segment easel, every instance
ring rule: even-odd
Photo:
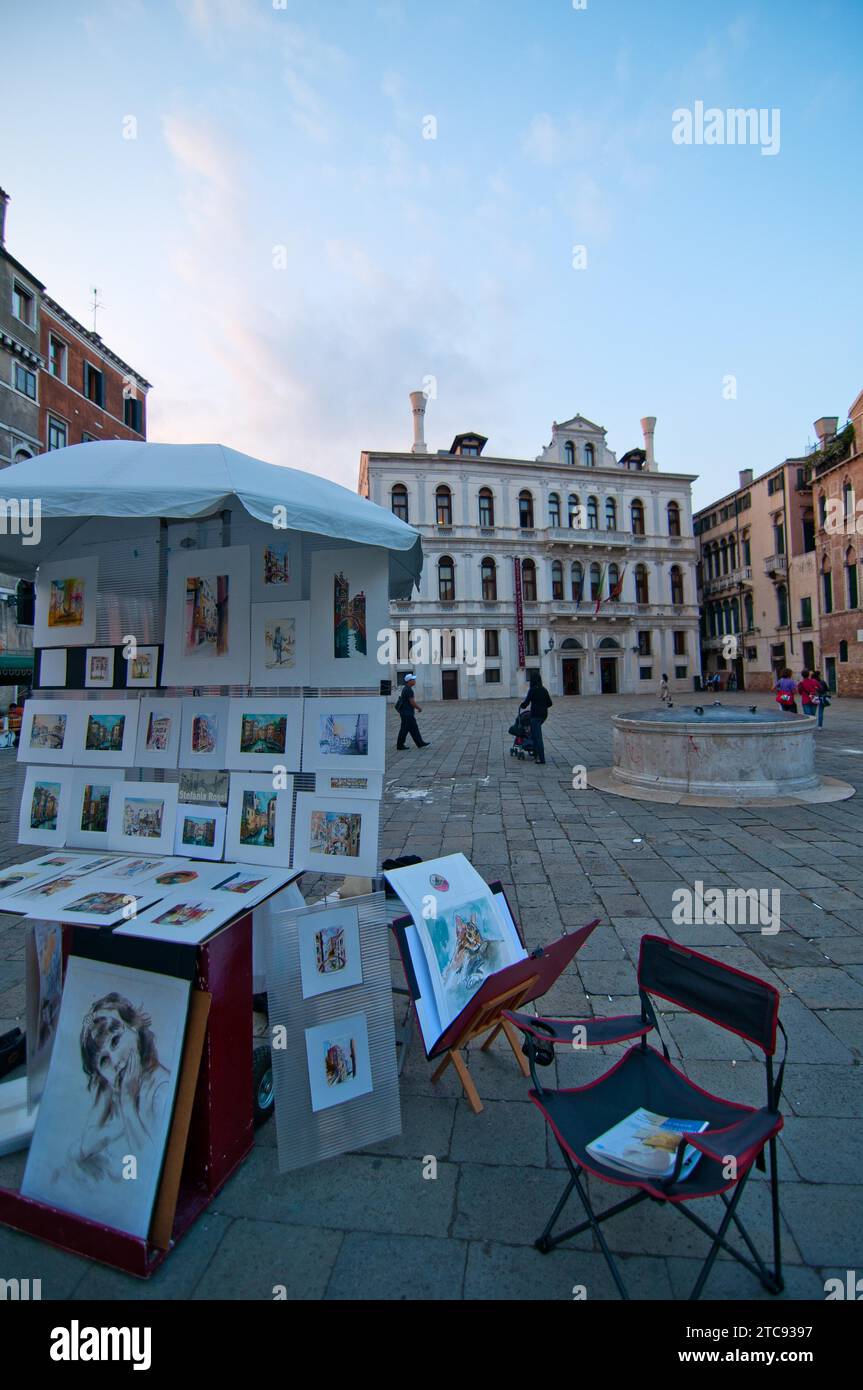
[[[474,1113],[479,1115],[484,1107],[466,1062],[460,1053],[471,1041],[488,1031],[487,1037],[480,1048],[484,1053],[502,1030],[525,1077],[529,1078],[529,1066],[521,1050],[517,1029],[502,1015],[504,1009],[515,1010],[524,1004],[538,981],[538,975],[532,975],[524,984],[515,986],[488,1001],[446,1052],[441,1063],[432,1075],[432,1082],[436,1084],[449,1064],[453,1066],[462,1084],[466,1098]]]

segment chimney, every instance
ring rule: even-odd
[[[410,392],[411,409],[413,418],[413,436],[412,453],[426,454],[428,449],[424,436],[424,423],[427,400],[425,392],[421,391]]]
[[[5,246],[5,225],[7,208],[10,200],[8,194],[0,187],[0,247]]]
[[[739,470],[739,487],[742,489],[751,486],[753,482],[754,473],[752,468]]]
[[[838,422],[838,417],[822,417],[814,422],[813,427],[818,438],[819,442],[819,447],[823,450],[835,436],[837,432]]]
[[[644,446],[646,456],[644,468],[650,472],[655,469],[654,443],[654,434],[656,423],[656,417],[643,417],[640,422],[643,434]]]

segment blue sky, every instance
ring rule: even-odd
[[[220,441],[269,460],[322,473],[354,488],[361,448],[400,449],[411,441],[407,393],[434,377],[426,429],[431,448],[447,448],[455,432],[474,428],[489,436],[488,453],[534,457],[548,440],[551,421],[580,412],[603,425],[617,454],[640,443],[639,417],[655,413],[660,467],[699,474],[694,497],[701,506],[733,487],[740,467],[762,470],[805,449],[818,415],[845,414],[863,384],[860,293],[863,6],[856,0],[698,0],[590,0],[579,11],[567,0],[288,0],[47,0],[4,10],[4,47],[19,56],[5,67],[0,183],[12,196],[6,244],[71,312],[90,324],[90,287],[100,287],[99,332],[151,382],[150,438]],[[694,105],[780,109],[780,151],[772,158],[755,146],[674,145],[672,111]],[[586,247],[587,268],[573,269],[573,246]],[[422,138],[427,116],[437,121],[436,139]]]

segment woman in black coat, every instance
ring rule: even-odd
[[[536,762],[542,764],[546,763],[542,730],[542,725],[546,720],[548,711],[552,706],[551,697],[542,683],[539,671],[531,671],[530,682],[527,694],[519,710],[529,712],[531,731],[531,738]]]

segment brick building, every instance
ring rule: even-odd
[[[837,418],[818,423],[826,425],[821,449],[812,458],[811,490],[818,522],[816,535],[821,644],[824,678],[839,695],[863,697],[863,587],[861,583],[860,563],[863,540],[863,391],[849,409],[849,424],[836,435]]]

